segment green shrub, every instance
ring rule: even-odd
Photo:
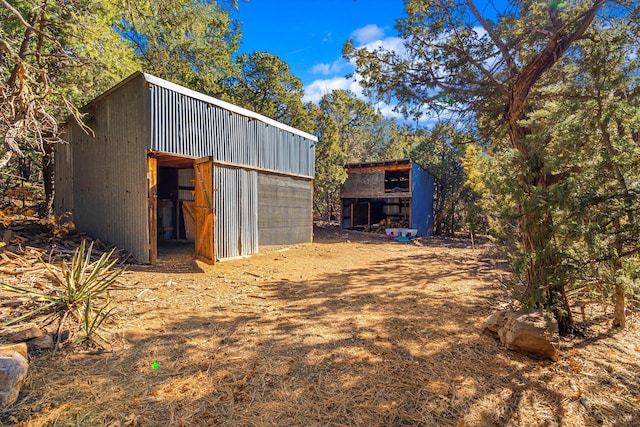
[[[109,299],[109,290],[123,271],[123,268],[113,268],[118,260],[111,260],[114,251],[102,254],[96,261],[91,261],[93,242],[87,249],[83,240],[81,245],[75,252],[70,264],[64,260],[59,271],[54,269],[48,264],[41,260],[49,273],[49,278],[57,285],[52,293],[44,293],[6,284],[0,283],[0,287],[9,291],[21,294],[21,300],[38,303],[38,307],[10,321],[7,325],[13,324],[34,316],[39,313],[48,313],[60,319],[59,331],[70,315],[81,325],[83,336],[77,341],[84,342],[89,341],[101,346],[107,342],[97,331],[106,320],[113,314]]]

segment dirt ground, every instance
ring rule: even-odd
[[[261,253],[245,259],[222,262],[212,266],[194,262],[187,248],[162,248],[158,267],[132,266],[123,276],[122,286],[111,293],[119,312],[108,328],[113,352],[80,351],[69,346],[34,358],[18,404],[0,416],[0,424],[27,426],[526,426],[640,426],[640,324],[634,317],[628,329],[614,334],[601,325],[590,326],[587,337],[561,341],[562,356],[559,362],[536,361],[501,348],[493,339],[480,333],[481,321],[504,304],[504,292],[499,286],[502,268],[489,244],[472,249],[469,241],[428,238],[406,245],[376,235],[325,228],[316,230],[315,243],[289,247],[261,248]]]

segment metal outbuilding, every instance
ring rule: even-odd
[[[87,134],[78,123],[69,122],[65,134],[66,144],[59,144],[56,151],[56,189],[55,208],[58,215],[69,211],[77,229],[103,241],[128,250],[141,262],[155,263],[159,242],[194,240],[196,257],[206,262],[248,255],[257,252],[260,245],[282,245],[312,241],[312,199],[316,137],[255,113],[145,73],[137,72],[97,98],[87,107],[85,121],[94,134]]]
[[[433,214],[434,178],[410,159],[351,164],[345,166],[348,176],[341,188],[341,228],[369,230],[397,227],[416,229],[418,236],[427,236],[433,234]]]

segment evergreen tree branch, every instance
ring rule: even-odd
[[[516,77],[519,71],[515,63],[514,59],[506,45],[500,37],[496,33],[490,24],[479,12],[473,1],[474,0],[467,0],[467,4],[475,18],[476,18],[501,53],[502,56],[506,63],[512,78]]]

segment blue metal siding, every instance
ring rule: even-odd
[[[418,229],[418,236],[429,236],[433,234],[433,207],[434,185],[434,178],[414,163],[412,163],[411,176],[412,206],[412,221],[411,228]]]

